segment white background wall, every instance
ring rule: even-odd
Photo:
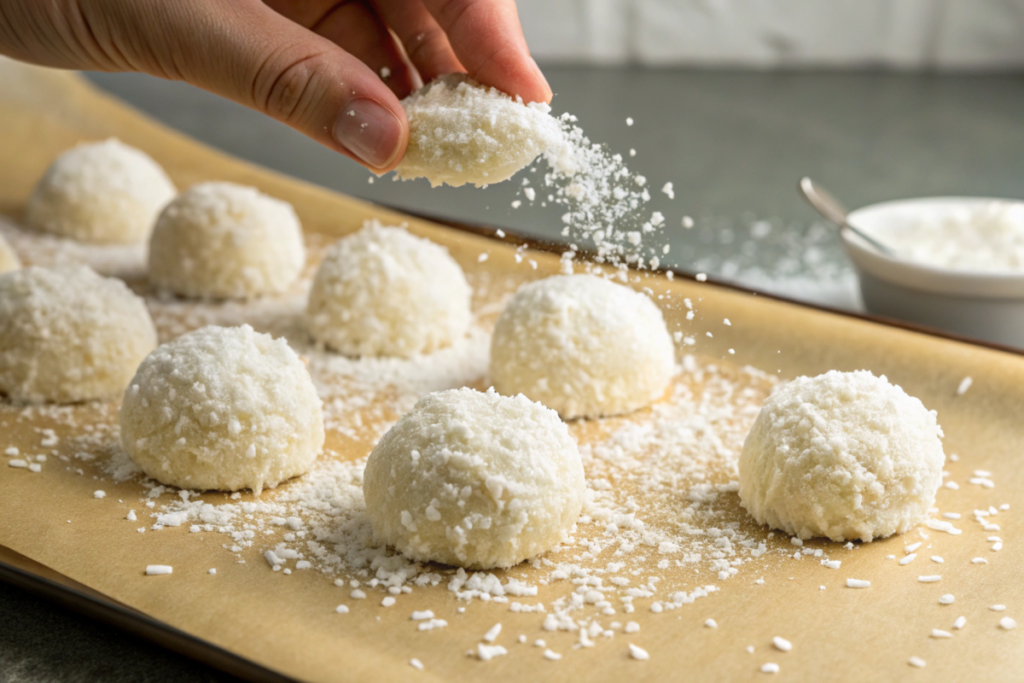
[[[518,0],[519,11],[531,49],[537,59],[559,62],[724,65],[771,68],[789,66],[851,66],[882,65],[907,69],[990,70],[1024,66],[1024,0]]]

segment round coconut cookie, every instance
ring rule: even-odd
[[[149,279],[156,288],[193,298],[248,298],[284,292],[296,281],[305,263],[305,250],[300,222],[290,204],[263,194],[254,188],[225,182],[208,182],[191,187],[167,206],[158,218],[151,237],[149,256]]]
[[[623,414],[644,407],[663,396],[675,371],[674,346],[660,310],[646,295],[591,275],[554,276],[523,286],[508,303],[497,321],[492,339],[490,377],[495,389],[505,395],[523,394],[557,411],[565,419]]]
[[[484,86],[462,74],[449,74],[432,81],[403,100],[410,131],[408,147],[395,172],[403,179],[427,178],[434,187],[443,184],[458,186],[469,183],[479,186],[504,181],[529,164],[539,155],[559,144],[562,140],[561,129],[545,103],[525,104],[496,89]]]
[[[364,473],[363,490],[375,540],[392,546],[414,561],[430,561],[476,569],[507,568],[548,551],[567,537],[579,517],[585,489],[584,473],[577,445],[555,412],[523,397],[505,398],[490,390],[485,393],[465,388],[432,393],[423,398],[384,435],[369,457]]]
[[[50,402],[68,403],[115,396],[122,392],[141,361],[156,345],[157,338],[153,323],[142,299],[132,293],[122,281],[100,276],[86,266],[68,266],[56,268],[29,267],[0,275],[0,392],[17,402]]]
[[[308,331],[319,342],[336,351],[353,356],[410,356],[434,351],[452,344],[465,336],[471,321],[471,290],[460,267],[443,247],[397,227],[384,227],[374,220],[357,232],[335,243],[326,253],[316,274],[309,297],[306,318]]]
[[[778,388],[768,397],[744,443],[739,463],[740,501],[757,521],[803,539],[819,536],[838,541],[867,541],[905,532],[923,520],[934,503],[945,460],[935,413],[886,379],[867,371],[847,372],[831,371],[816,377],[801,377]]]
[[[284,339],[274,339],[247,326],[228,328],[208,326],[157,347],[142,363],[125,392],[120,417],[122,443],[129,456],[149,476],[162,483],[187,489],[232,491],[251,488],[256,493],[310,470],[325,440],[321,403],[305,365]]]
[[[24,218],[28,227],[85,242],[108,244],[144,243],[159,212],[176,195],[176,188],[161,167],[146,154],[115,139],[105,141],[82,144],[59,155],[35,187],[27,203]]]
[[[0,235],[0,274],[21,268],[21,261],[5,239]]]

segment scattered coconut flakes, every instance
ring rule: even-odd
[[[761,672],[764,673],[774,674],[779,672],[780,668],[778,664],[770,662],[762,665],[760,669]]]
[[[503,646],[497,645],[488,645],[481,643],[477,645],[476,656],[482,661],[489,661],[495,657],[507,655],[507,650]]]
[[[934,530],[943,531],[952,535],[959,535],[963,531],[957,528],[955,528],[949,521],[930,519],[930,518],[925,521],[926,526],[930,529]]]
[[[1004,630],[1014,630],[1017,626],[1017,622],[1013,618],[1009,617],[1003,617],[999,622],[999,626]]]
[[[704,623],[705,627],[711,628],[713,629],[718,627],[716,620],[709,618]],[[638,626],[636,630],[640,630]],[[635,623],[634,621],[630,623]]]
[[[954,621],[953,628],[959,630],[965,626],[967,622],[966,617],[960,616]]]
[[[502,629],[502,625],[498,623],[488,630],[482,638],[484,642],[488,643],[492,643],[496,640]]]
[[[420,660],[416,658],[412,658],[409,662],[410,666],[422,672],[425,668],[423,664]]]
[[[1006,606],[1002,604],[996,604],[994,605],[989,606],[989,610],[998,612],[1006,610]]]
[[[988,564],[988,561],[984,558],[980,557],[976,557],[971,560],[972,564]]]
[[[944,563],[944,559],[940,556],[931,556],[931,560],[936,563],[940,563],[940,564]]]
[[[94,498],[99,499],[105,498],[107,496],[106,495],[105,491],[101,490],[96,490],[93,494]]]
[[[145,570],[145,574],[150,576],[165,575],[173,574],[173,567],[168,565],[148,565]]]
[[[650,656],[647,651],[631,643],[629,645],[629,653],[632,658],[636,660],[649,660]]]
[[[552,661],[557,661],[562,659],[562,655],[553,651],[549,649],[545,649],[543,653],[543,657],[547,660]]]
[[[957,396],[961,396],[967,392],[970,388],[972,386],[973,380],[971,376],[967,376],[962,379],[957,388],[956,392]]]
[[[945,594],[939,597],[939,603],[943,605],[949,605],[955,603],[955,596],[951,594]]]
[[[908,663],[913,667],[922,668],[926,666],[926,661],[921,658],[916,656],[909,657]]]
[[[863,580],[851,578],[846,579],[846,586],[852,588],[866,588],[871,586],[871,582],[868,580]]]
[[[349,613],[349,607],[344,604],[340,604],[335,608],[335,612],[341,614],[345,614]]]
[[[952,638],[952,634],[950,632],[939,629],[933,629],[931,632],[931,637],[939,639],[946,638]]]
[[[420,621],[417,626],[417,631],[430,631],[442,628],[447,627],[448,623],[446,620],[433,618],[424,621]]]
[[[924,583],[932,583],[941,581],[941,575],[923,575],[918,577],[918,581]]]
[[[917,557],[916,553],[912,553],[907,555],[899,560],[898,565],[904,566],[908,564],[913,561]]]
[[[792,643],[785,639],[777,636],[772,638],[772,642],[775,648],[783,652],[788,652],[792,650]]]
[[[910,554],[914,552],[921,547],[922,543],[917,541],[916,543],[909,545],[905,546],[904,550],[906,554]]]

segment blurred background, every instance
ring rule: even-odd
[[[646,176],[654,189],[673,181],[675,200],[655,191],[651,207],[667,215],[671,248],[668,265],[800,299],[853,310],[861,308],[854,275],[832,228],[819,222],[793,190],[799,177],[809,174],[852,207],[902,197],[951,193],[1024,198],[1024,0],[519,0],[519,12],[529,44],[555,90],[554,110],[573,112],[591,139],[627,156],[631,169]],[[388,176],[371,183],[369,172],[265,117],[191,87],[133,74],[90,74],[95,83],[168,124],[229,153],[331,189],[410,211],[554,238],[561,229],[559,208],[511,207],[519,189],[518,179],[482,190],[468,187],[431,189],[425,180],[393,183]],[[694,217],[693,230],[680,227],[683,215]]]

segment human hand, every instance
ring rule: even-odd
[[[458,71],[527,101],[549,102],[553,93],[528,52],[513,0],[206,0],[5,0],[0,3],[0,54],[51,67],[106,71],[138,71],[168,79],[185,81],[270,115],[379,173],[395,168],[404,153],[409,127],[398,99],[436,76]]]

